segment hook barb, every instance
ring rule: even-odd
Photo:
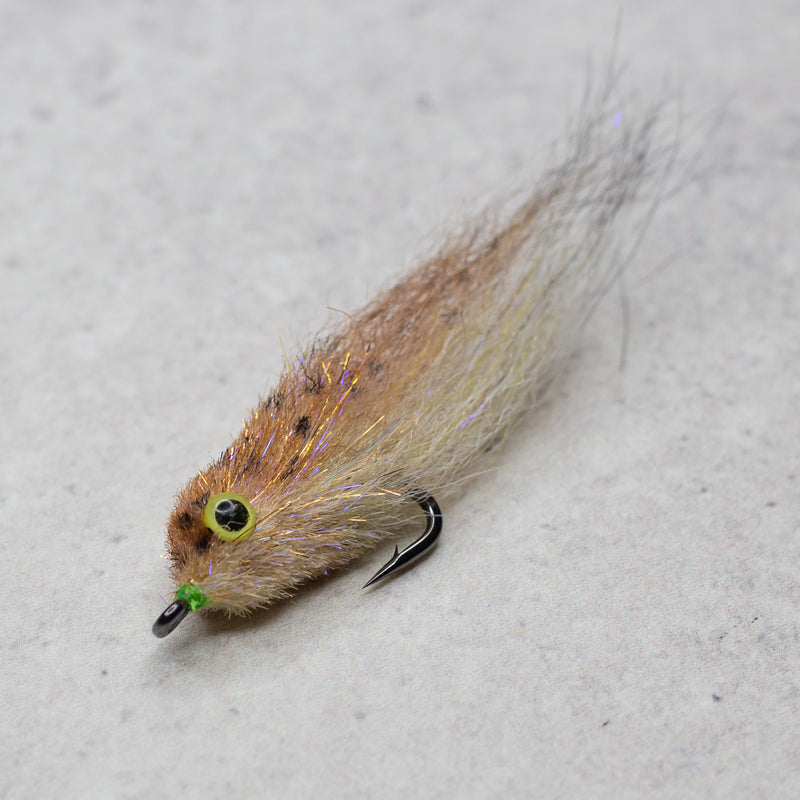
[[[435,544],[441,532],[443,524],[442,514],[437,502],[432,496],[422,492],[416,492],[411,495],[424,511],[428,521],[427,527],[422,536],[413,542],[401,552],[395,546],[395,551],[391,559],[373,575],[363,588],[366,588],[416,561]]]

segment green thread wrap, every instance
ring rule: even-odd
[[[209,601],[207,597],[196,584],[188,583],[181,586],[176,592],[175,599],[182,599],[188,604],[190,611],[195,611],[200,609],[207,605]]]

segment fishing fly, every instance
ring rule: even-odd
[[[454,236],[404,278],[352,316],[318,336],[285,366],[276,388],[249,413],[235,441],[181,490],[167,525],[167,547],[177,593],[152,628],[157,637],[167,636],[190,612],[214,608],[239,615],[290,596],[302,584],[346,566],[381,541],[415,524],[425,531],[411,545],[399,551],[366,583],[370,586],[409,565],[435,545],[444,524],[439,501],[466,479],[484,453],[551,383],[585,321],[627,261],[625,247],[638,238],[653,208],[642,186],[664,172],[664,151],[655,135],[658,108],[642,112],[637,121],[607,88],[598,100],[584,105],[564,158],[512,212],[490,222],[485,217]]]

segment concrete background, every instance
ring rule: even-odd
[[[410,2],[186,3],[10,2],[0,2],[1,511],[3,612],[0,621],[0,797],[705,797],[796,797],[800,791],[800,624],[799,406],[800,8],[796,2]],[[277,376],[283,352],[325,322],[327,306],[353,310],[426,251],[448,221],[536,175],[579,104],[591,60],[597,73],[610,51],[620,10],[624,85],[646,97],[672,85],[682,97],[684,153],[698,156],[680,192],[666,199],[625,281],[630,320],[623,368],[624,317],[617,294],[600,308],[549,403],[526,420],[495,466],[447,508],[443,541],[423,564],[370,594],[359,589],[391,547],[251,621],[189,619],[168,640],[155,640],[149,628],[171,595],[163,554],[163,525],[178,486],[226,445],[246,410]]]

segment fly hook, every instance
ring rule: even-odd
[[[173,631],[188,614],[190,610],[189,604],[183,598],[177,598],[167,607],[154,624],[152,629],[155,636],[159,638],[163,638]]]
[[[363,588],[367,588],[371,585],[410,564],[419,558],[435,544],[442,530],[443,520],[441,511],[435,499],[431,496],[422,492],[418,492],[411,495],[420,506],[426,515],[428,522],[427,528],[420,538],[413,542],[401,552],[395,546],[395,551],[391,559],[373,575]]]

